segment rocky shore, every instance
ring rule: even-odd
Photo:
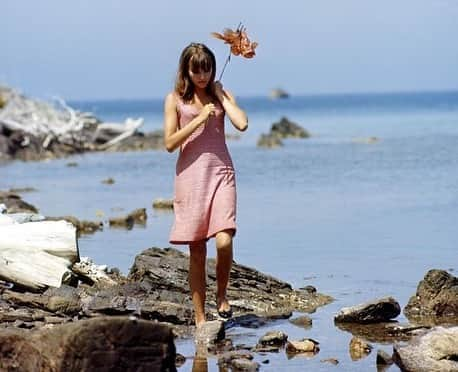
[[[55,105],[26,97],[8,87],[0,86],[0,160],[8,160],[17,159],[27,161],[59,158],[86,152],[115,151],[137,151],[163,148],[163,134],[161,130],[146,133],[139,130],[143,122],[143,118],[135,119],[128,118],[124,123],[104,123],[90,113],[79,112],[70,107],[62,100],[58,99]]]
[[[138,254],[127,276],[122,275],[116,268],[95,265],[89,260],[81,260],[71,267],[75,279],[68,285],[31,292],[4,277],[0,281],[0,370],[25,370],[62,371],[74,368],[85,371],[94,369],[107,370],[121,364],[125,370],[174,370],[184,362],[184,357],[176,354],[174,340],[179,337],[200,340],[194,326],[193,309],[188,286],[188,256],[177,249],[152,247]],[[193,363],[205,363],[205,355],[217,357],[220,367],[235,370],[258,370],[263,368],[256,360],[268,360],[270,353],[284,352],[290,358],[296,355],[315,356],[328,346],[317,339],[306,338],[292,339],[284,332],[270,329],[269,325],[281,319],[289,319],[291,323],[306,330],[313,327],[312,320],[306,315],[333,301],[331,297],[320,293],[312,286],[296,289],[285,282],[246,266],[234,262],[228,294],[234,313],[233,318],[225,322],[218,317],[215,304],[216,286],[215,259],[207,259],[207,308],[208,328],[203,335],[203,344],[196,343],[198,354]],[[458,361],[456,357],[458,334],[458,278],[443,270],[430,270],[419,284],[417,290],[403,310],[410,323],[400,323],[395,320],[403,309],[394,297],[380,298],[340,310],[334,317],[335,327],[352,335],[349,351],[352,360],[357,361],[374,352],[374,343],[394,345],[391,355],[378,348],[376,361],[378,370],[383,370],[395,363],[404,371],[420,371],[422,366],[429,366],[430,370],[458,370]],[[233,327],[267,329],[255,345],[235,344],[224,332]],[[37,209],[12,192],[0,192],[0,201],[5,207],[6,216],[16,213],[36,213]],[[334,365],[340,364],[338,358],[327,358],[320,361]]]

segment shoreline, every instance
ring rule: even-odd
[[[173,328],[178,344],[189,345],[194,331],[192,324],[192,307],[188,298],[186,270],[187,256],[178,250],[153,248],[138,254],[128,276],[121,275],[114,269],[108,271],[108,276],[117,282],[114,287],[96,283],[90,284],[83,282],[75,288],[64,286],[59,289],[47,290],[41,294],[18,292],[3,288],[0,302],[10,304],[14,307],[5,313],[5,306],[0,306],[1,324],[3,330],[8,323],[16,330],[30,332],[34,329],[52,329],[88,319],[123,315],[126,322],[132,316],[146,320],[164,322]],[[225,327],[229,334],[236,330],[255,329],[262,333],[287,328],[285,322],[299,319],[301,314],[313,314],[318,307],[299,307],[298,295],[303,297],[310,306],[310,298],[318,299],[316,289],[312,286],[301,288],[296,292],[286,283],[252,269],[236,264],[231,274],[230,301],[235,307],[235,316]],[[414,324],[390,323],[377,322],[373,325],[335,324],[336,330],[351,334],[355,340],[362,340],[364,349],[368,343],[383,344],[409,340],[420,331],[429,329],[430,325],[418,327]],[[285,352],[286,343],[280,342],[268,347],[250,344],[244,346],[251,355],[259,362],[262,358],[275,361],[279,352]],[[206,353],[208,358],[221,358],[226,353],[236,352],[242,346],[225,338],[223,344],[217,342]],[[291,293],[294,299],[294,307],[280,307],[274,303],[285,296],[280,293]],[[207,306],[209,320],[214,319],[216,306],[210,300]],[[214,279],[214,259],[208,259],[209,281]],[[299,327],[308,330],[315,328],[309,319]],[[330,298],[326,296],[320,300],[321,306],[329,303]],[[330,345],[325,340],[320,346],[325,351]],[[318,351],[308,357],[322,359]],[[78,298],[86,298],[84,306],[78,304]],[[371,351],[362,354],[354,360],[365,358]],[[321,363],[335,363],[324,358]],[[264,305],[273,305],[274,312]],[[196,357],[203,364],[202,354]],[[253,312],[252,306],[257,303],[257,310]],[[338,353],[334,355],[338,360],[342,356]],[[60,307],[54,307],[57,299]],[[286,368],[289,362],[281,362]],[[168,287],[172,292],[166,295]],[[458,318],[454,324],[458,326]]]

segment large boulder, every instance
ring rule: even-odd
[[[398,366],[404,371],[439,371],[458,372],[458,327],[449,328],[437,327],[425,334],[414,338],[408,345],[395,344],[393,348],[394,350],[393,359]]]
[[[175,371],[175,349],[172,330],[165,325],[143,320],[131,319],[124,317],[111,317],[109,318],[99,318],[60,325],[49,329],[44,328],[27,334],[19,332],[6,332],[0,333],[0,366],[2,370],[41,371],[100,371],[123,370],[131,371],[136,370]]]
[[[378,299],[361,304],[352,307],[342,308],[338,314],[337,313],[334,319],[336,323],[359,323],[363,324],[368,323],[385,322],[397,317],[400,313],[400,305],[394,298],[390,297]]]
[[[295,290],[287,283],[249,267],[233,263],[227,294],[236,315],[251,313],[267,315],[272,313],[281,314],[289,314],[293,311],[314,312],[318,307],[332,302],[331,297],[318,293],[311,293],[301,290]],[[189,256],[176,249],[170,248],[163,249],[151,248],[138,255],[130,272],[129,279],[139,282],[155,291],[158,300],[176,303],[182,306],[192,306],[189,296],[188,271],[189,263]],[[207,261],[207,302],[210,313],[216,313],[216,260],[210,257]]]
[[[411,297],[408,303],[404,309],[404,314],[412,321],[432,321],[435,323],[440,323],[444,322],[458,324],[458,278],[443,270],[434,269],[429,271],[418,285],[417,290],[415,295]]]

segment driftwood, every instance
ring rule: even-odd
[[[68,269],[79,259],[79,255],[76,236],[76,228],[71,224],[65,221],[44,221],[19,224],[15,223],[0,226],[0,278],[31,290],[40,290],[49,286],[58,287],[72,278],[72,272]]]
[[[138,128],[143,125],[143,118],[135,119],[128,118],[124,123],[107,123],[101,124],[99,120],[90,113],[80,112],[71,108],[62,98],[55,98],[56,105],[34,99],[28,99],[14,90],[0,86],[0,94],[3,104],[0,110],[0,140],[3,135],[10,139],[3,143],[3,150],[0,142],[0,152],[15,152],[9,147],[31,148],[42,150],[56,151],[56,143],[60,151],[68,153],[99,150],[105,150],[135,134]]]
[[[135,120],[130,118],[127,118],[124,124],[112,123],[105,123],[99,124],[94,134],[93,138],[93,142],[97,142],[101,139],[105,140],[106,142],[98,147],[98,149],[104,150],[114,145],[131,136],[142,126],[144,122],[143,118]],[[115,138],[111,138],[114,134]]]

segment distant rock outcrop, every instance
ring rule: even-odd
[[[283,146],[282,139],[289,138],[306,138],[310,137],[310,133],[299,125],[291,121],[287,117],[282,117],[279,121],[272,124],[269,134],[262,134],[258,140],[257,145],[258,147],[273,148]]]
[[[284,90],[280,88],[274,88],[270,93],[270,98],[273,99],[280,99],[289,98],[289,93]]]

